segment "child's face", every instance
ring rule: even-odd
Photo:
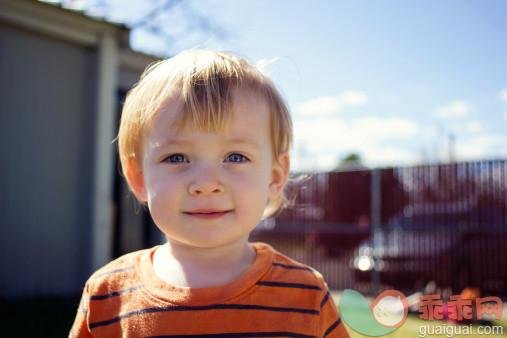
[[[214,247],[247,239],[249,234],[255,227],[262,217],[268,198],[275,198],[280,194],[286,182],[289,170],[289,157],[285,152],[279,156],[280,165],[273,157],[268,105],[264,100],[251,91],[242,88],[234,97],[232,126],[228,132],[223,134],[205,133],[192,128],[184,129],[177,133],[171,126],[183,107],[181,101],[174,99],[167,103],[159,112],[154,121],[152,129],[145,136],[143,157],[139,166],[134,164],[131,179],[135,191],[142,200],[147,201],[151,215],[155,223],[165,234],[169,241],[195,247]]]

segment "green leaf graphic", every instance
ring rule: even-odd
[[[359,333],[370,336],[378,336],[385,335],[397,329],[397,327],[387,327],[383,326],[376,321],[371,311],[370,306],[362,294],[354,290],[345,289],[341,297],[339,305],[341,317],[351,328]]]

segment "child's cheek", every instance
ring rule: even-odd
[[[183,183],[170,177],[165,176],[161,176],[160,178],[155,180],[151,180],[147,185],[148,204],[151,213],[158,213],[162,210],[169,210],[168,206],[175,206],[178,199],[182,197],[183,188]]]
[[[236,176],[234,186],[241,187],[241,191],[247,193],[264,196],[260,198],[268,197],[267,196],[269,186],[269,182],[268,175],[264,174],[259,170],[259,171],[252,173],[240,175]]]

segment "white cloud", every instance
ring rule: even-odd
[[[402,138],[414,135],[418,129],[418,125],[413,121],[400,118],[386,118],[384,119],[376,117],[367,117],[354,120],[352,124],[352,128],[357,131],[368,135],[369,138],[373,138],[377,141],[385,139]]]
[[[475,137],[468,137],[464,139],[457,138],[457,154],[459,159],[466,160],[471,160],[482,159],[492,157],[496,157],[500,154],[507,155],[507,136],[498,134],[488,135],[482,134]]]
[[[407,163],[415,159],[415,155],[408,150],[403,148],[407,139],[413,139],[419,131],[419,126],[415,121],[399,118],[387,118],[367,117],[348,121],[338,118],[327,117],[310,120],[296,120],[294,126],[294,136],[296,141],[295,152],[293,159],[294,169],[301,170],[307,170],[315,167],[329,171],[337,165],[339,157],[356,151],[361,154],[365,162],[370,165],[386,164],[398,158],[397,162],[402,162]],[[384,149],[385,144],[390,144]]]
[[[421,161],[421,155],[416,152],[398,146],[390,145],[391,146],[372,148],[367,150],[363,155],[365,159],[365,163],[371,166],[408,165],[417,163]]]
[[[506,102],[507,102],[507,88],[503,88],[502,90],[501,88],[499,95],[500,99]]]
[[[492,134],[486,121],[466,117],[474,108],[470,103],[463,101],[453,101],[439,108],[440,117],[455,118],[444,122],[441,131],[436,130],[433,123],[421,123],[407,118],[399,117],[384,118],[373,116],[352,119],[333,116],[321,116],[294,120],[294,129],[295,145],[292,160],[293,170],[333,170],[341,158],[353,152],[360,154],[365,164],[370,167],[406,165],[415,165],[428,161],[447,161],[449,157],[449,134],[454,135],[455,160],[461,161],[486,159],[501,156],[507,156],[507,135]],[[344,106],[341,95],[338,101]],[[507,111],[503,115],[507,122]]]
[[[485,132],[487,128],[486,124],[484,122],[476,120],[468,120],[464,121],[453,123],[446,125],[448,128],[447,133],[451,132],[454,134],[475,134]]]
[[[346,91],[338,96],[332,96],[328,95],[309,100],[301,103],[296,106],[296,111],[298,115],[307,116],[328,116],[339,112],[346,106],[355,106],[365,104],[368,100],[368,96],[364,92],[358,91]]]
[[[344,105],[348,105],[352,106],[364,104],[368,101],[368,97],[367,96],[364,92],[358,91],[346,91],[346,92],[341,93],[340,98]]]
[[[456,100],[451,102],[447,104],[436,108],[435,113],[437,117],[443,119],[462,118],[467,116],[471,109],[471,105],[468,102]]]
[[[341,109],[342,105],[341,100],[335,97],[331,96],[322,96],[318,98],[306,101],[297,105],[297,111],[302,115],[327,115],[332,114],[337,112]]]
[[[473,133],[479,133],[485,131],[486,127],[485,127],[484,123],[481,122],[476,120],[471,120],[466,122],[465,127],[464,129],[468,132]]]

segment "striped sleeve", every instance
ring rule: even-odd
[[[84,289],[74,322],[68,337],[70,338],[83,337],[92,337],[92,336],[88,328],[89,298],[90,300],[89,291],[89,287],[87,283]]]
[[[322,300],[320,304],[320,313],[319,317],[320,325],[320,337],[326,337],[333,338],[338,337],[342,338],[349,337],[349,335],[345,327],[340,315],[338,313],[337,308],[334,302],[329,290],[326,284],[324,289],[325,295]]]
[[[350,337],[345,326],[340,317],[328,286],[323,277],[319,272],[308,266],[295,261],[278,253],[273,264],[277,268],[272,272],[271,277],[277,280],[278,284],[286,286],[285,291],[282,295],[282,299],[292,299],[295,303],[300,305],[304,304],[309,308],[314,309],[316,315],[312,319],[310,315],[305,319],[309,321],[296,324],[301,333],[305,333],[312,336],[321,337],[345,338]],[[310,331],[305,331],[305,329],[310,327],[314,328]],[[268,284],[264,281],[263,285]]]

